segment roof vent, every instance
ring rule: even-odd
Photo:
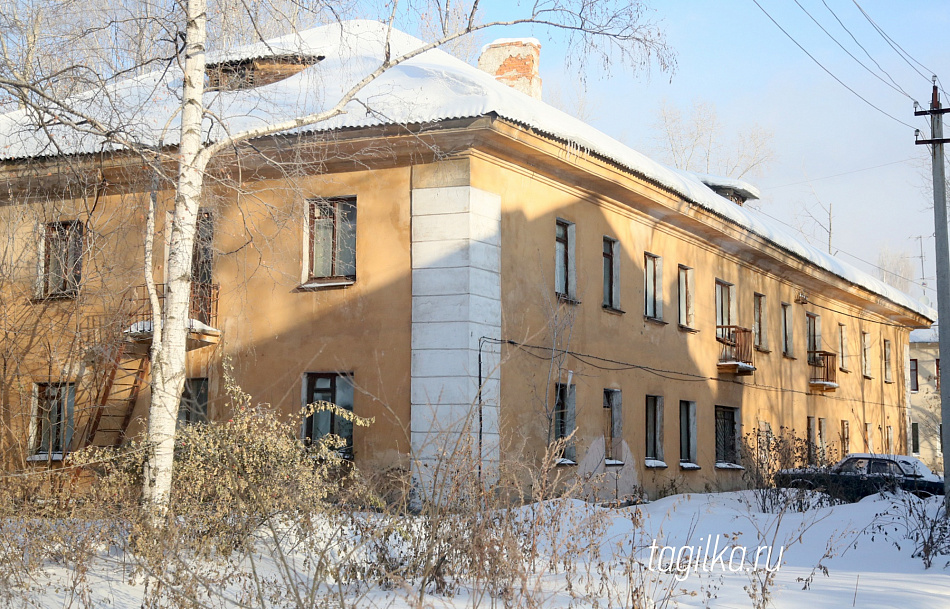
[[[541,79],[539,75],[540,44],[538,40],[533,38],[524,38],[512,39],[498,39],[484,46],[478,61],[478,68],[490,74],[497,80],[508,86],[537,99],[541,99]]]
[[[301,55],[277,55],[274,56],[227,61],[210,64],[206,66],[207,86],[208,90],[238,90],[249,89],[274,83],[292,76],[324,59],[324,56]]]

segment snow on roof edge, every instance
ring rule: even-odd
[[[537,38],[531,37],[516,37],[514,38],[498,38],[486,44],[481,47],[480,54],[484,53],[489,48],[493,46],[497,46],[514,43],[531,44],[541,47],[541,43]]]

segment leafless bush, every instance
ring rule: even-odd
[[[887,496],[891,499],[891,505],[884,511],[875,515],[875,520],[869,530],[872,534],[881,534],[892,541],[899,549],[903,541],[909,541],[914,549],[912,556],[921,559],[926,569],[930,569],[938,559],[950,556],[950,516],[947,511],[947,504],[942,497],[919,497],[911,493],[901,491]],[[950,559],[943,566],[950,566]]]

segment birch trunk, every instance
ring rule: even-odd
[[[200,154],[202,150],[203,89],[205,68],[206,0],[188,0],[180,146],[174,217],[172,223],[167,265],[167,280],[164,304],[164,325],[161,317],[163,312],[153,307],[153,329],[163,328],[153,339],[152,393],[148,421],[148,450],[144,470],[143,504],[157,524],[167,512],[171,490],[175,435],[180,396],[184,385],[191,287],[192,260],[198,212],[207,157]]]

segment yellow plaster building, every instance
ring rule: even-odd
[[[537,462],[549,445],[561,439],[560,468],[581,475],[607,473],[610,496],[673,489],[729,488],[741,484],[743,438],[791,429],[813,442],[815,460],[853,451],[907,452],[906,361],[909,330],[930,325],[934,311],[781,230],[743,202],[759,195],[749,183],[669,169],[509,85],[539,91],[537,75],[511,78],[504,56],[486,61],[506,84],[437,50],[392,68],[363,91],[349,113],[327,125],[256,141],[218,159],[210,170],[194,263],[189,375],[181,417],[183,423],[227,417],[222,362],[229,361],[243,390],[290,415],[312,401],[328,400],[376,422],[356,429],[326,412],[303,421],[302,438],[334,432],[349,439],[354,462],[370,470],[411,470],[423,480],[446,451],[463,444],[475,450],[478,467],[490,470],[505,460]],[[26,114],[0,116],[6,203],[0,211],[8,233],[5,285],[4,446],[8,465],[51,464],[84,444],[117,444],[142,432],[148,397],[149,306],[143,296],[146,211],[151,200],[157,208],[152,277],[164,281],[165,231],[174,195],[129,151],[100,152],[94,141],[74,137],[70,155],[43,156],[58,127],[30,132]],[[211,57],[211,74],[265,64],[273,78],[219,84],[205,102],[230,129],[307,113],[338,80],[345,89],[368,57],[380,61],[385,31],[380,24],[354,21]],[[129,114],[173,126],[176,100],[151,99]],[[485,52],[537,58],[537,42],[529,39],[490,45]],[[420,42],[396,32],[392,44],[405,51]],[[286,59],[293,69],[272,69]],[[150,75],[159,83],[175,74]]]

